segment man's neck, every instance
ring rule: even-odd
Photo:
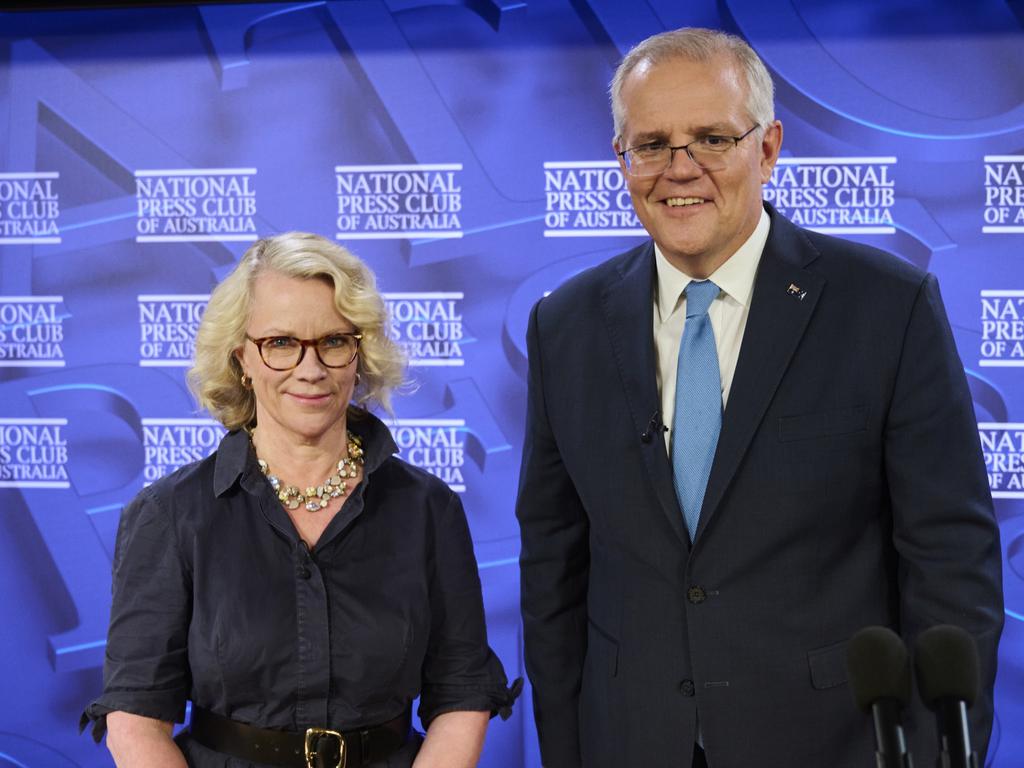
[[[673,267],[694,280],[705,280],[712,274],[734,254],[730,254],[722,256],[708,257],[695,256],[691,257],[681,257],[677,255],[666,253],[664,249],[660,249],[666,260]]]

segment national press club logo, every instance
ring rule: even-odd
[[[135,170],[137,208],[136,243],[194,242],[232,242],[253,241],[257,239],[255,219],[257,208],[254,182],[257,172],[255,168],[209,168],[191,169]]]
[[[60,211],[60,201],[56,185],[60,177],[58,172],[26,172],[22,173],[0,173],[0,244],[17,245],[58,244],[62,242],[58,222]]]
[[[194,357],[195,336],[209,300],[209,294],[141,294],[137,296],[140,338],[139,353],[139,365],[143,367],[190,367]]]
[[[764,188],[763,197],[794,223],[817,232],[832,234],[895,234],[892,211],[895,201],[895,187],[893,172],[897,161],[896,157],[797,157],[778,159],[769,182]]]
[[[221,423],[209,418],[142,418],[144,457],[144,484],[148,485],[185,465],[205,458],[215,451],[226,431]]]
[[[68,445],[64,429],[68,423],[66,418],[0,418],[0,488],[43,489],[68,489],[70,485],[67,469],[68,457]]]
[[[588,237],[647,236],[634,211],[622,171],[617,160],[605,161],[556,161],[544,162],[545,220],[544,237]]]
[[[988,476],[989,484],[993,498],[1024,498],[1024,423],[1010,423],[988,422],[978,424],[979,435]]]
[[[63,321],[68,314],[62,310],[63,296],[0,296],[0,367],[26,368],[31,367],[65,367],[65,360],[63,347],[64,333]]]
[[[464,419],[450,419],[411,418],[389,420],[388,425],[404,459],[410,463],[438,477],[457,493],[466,492],[463,470],[466,458],[465,438],[466,428]]]
[[[981,307],[980,311],[981,331],[981,339],[979,351],[979,367],[1024,367],[1024,290],[988,290],[980,291]]]
[[[464,366],[462,344],[465,339],[461,307],[464,297],[462,292],[408,292],[383,294],[390,320],[390,337],[404,348],[410,366]]]
[[[463,206],[461,179],[462,163],[442,163],[437,164],[345,165],[335,167],[337,212],[336,223],[336,240],[347,240],[429,238],[434,239],[459,238],[463,236],[461,217]]]
[[[983,213],[984,224],[981,231],[985,234],[1001,234],[1024,233],[1024,155],[989,155],[984,157],[985,169],[985,205]]]

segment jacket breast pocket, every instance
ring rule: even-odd
[[[867,428],[868,406],[856,406],[779,418],[779,442],[787,442],[862,432]]]

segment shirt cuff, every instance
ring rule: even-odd
[[[92,723],[91,736],[96,743],[100,742],[106,732],[106,717],[110,712],[120,711],[161,721],[183,723],[185,718],[185,703],[175,692],[162,691],[117,691],[105,693],[84,710],[79,721],[80,734]]]
[[[514,702],[519,696],[523,687],[523,678],[517,678],[507,689],[503,682],[494,686],[483,687],[472,685],[462,685],[440,684],[423,689],[418,710],[419,717],[425,728],[429,727],[429,723],[439,715],[456,711],[490,711],[491,717],[500,716],[502,720],[507,720],[511,715]]]

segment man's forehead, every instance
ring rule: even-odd
[[[653,76],[661,76],[682,73],[689,76],[698,76],[703,73],[719,78],[733,79],[740,84],[744,84],[739,63],[735,58],[727,53],[718,53],[706,59],[698,59],[681,54],[655,60],[643,59],[634,66],[625,79],[624,83],[642,84],[651,80]]]
[[[624,82],[621,101],[625,126],[632,134],[651,134],[651,138],[663,138],[662,134],[684,131],[693,135],[712,133],[729,133],[740,127],[734,124],[746,111],[747,84],[734,59],[726,55],[720,55],[706,61],[677,57],[655,62],[646,59],[634,68]]]

